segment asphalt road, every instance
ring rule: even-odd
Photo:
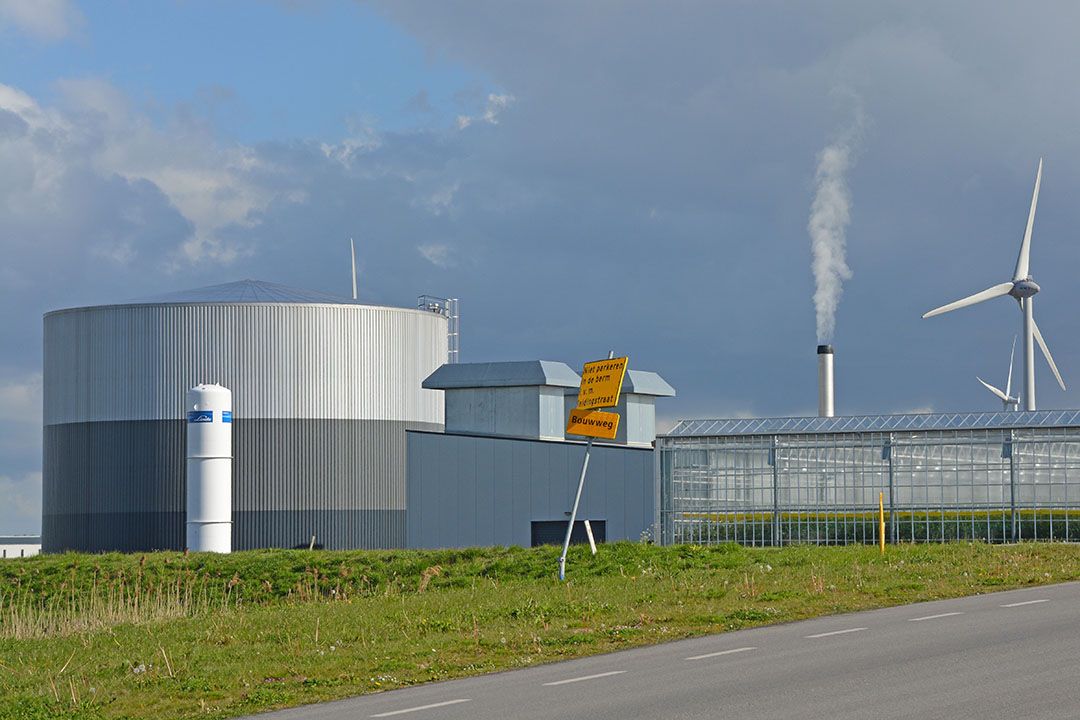
[[[407,720],[542,718],[609,720],[637,718],[793,718],[864,719],[869,718],[1080,718],[1080,582],[1058,585],[897,607],[722,634],[479,677],[450,681],[261,715],[260,720],[354,720],[389,717]]]

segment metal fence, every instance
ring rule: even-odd
[[[893,432],[666,436],[658,439],[660,486],[660,541],[666,544],[735,542],[750,545],[877,543],[879,493],[884,499],[887,542],[1080,540],[1080,427],[1033,427]]]

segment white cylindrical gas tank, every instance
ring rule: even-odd
[[[232,395],[230,390],[215,384],[200,384],[188,390],[186,407],[187,447],[186,471],[187,481],[186,529],[186,547],[191,551],[231,553],[232,510]]]

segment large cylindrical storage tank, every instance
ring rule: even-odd
[[[43,550],[124,551],[183,548],[185,540],[185,393],[198,382],[219,383],[233,392],[233,549],[308,546],[314,534],[317,546],[332,548],[402,547],[405,542],[405,428],[441,430],[444,412],[439,391],[423,390],[420,383],[447,359],[447,318],[422,310],[356,304],[341,298],[249,280],[125,304],[57,310],[44,316]]]

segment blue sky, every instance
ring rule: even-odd
[[[279,3],[251,0],[222,3],[203,0],[152,2],[121,0],[79,4],[71,35],[60,42],[42,42],[40,38],[8,28],[0,45],[0,67],[15,69],[19,88],[45,101],[56,100],[55,82],[58,78],[91,77],[108,80],[159,122],[180,107],[205,117],[223,136],[247,143],[291,137],[325,138],[339,136],[352,121],[369,122],[386,131],[454,121],[458,95],[481,92],[487,83],[484,74],[436,57],[413,37],[369,7],[349,2]]]
[[[1060,391],[1039,359],[1039,407],[1076,407],[1080,375],[1080,336],[1076,332],[1080,154],[1079,51],[1074,37],[1080,6],[1064,1],[1017,6],[967,2],[680,3],[624,2],[378,1],[268,2],[0,0],[0,328],[0,497],[0,532],[37,530],[40,499],[41,314],[53,308],[117,300],[249,277],[341,294],[348,292],[347,237],[357,237],[364,301],[409,306],[421,292],[462,298],[464,361],[543,358],[578,364],[612,349],[630,354],[632,367],[660,371],[680,393],[658,409],[663,418],[814,413],[817,336],[809,220],[817,194],[846,201],[824,213],[846,232],[846,266],[834,318],[839,413],[992,410],[1001,406],[974,380],[976,374],[1001,383],[1020,313],[1005,299],[924,322],[923,311],[1011,277],[1039,156],[1047,158],[1032,251],[1032,273],[1043,288],[1035,312],[1070,390]],[[577,299],[586,290],[596,303],[584,314]]]

